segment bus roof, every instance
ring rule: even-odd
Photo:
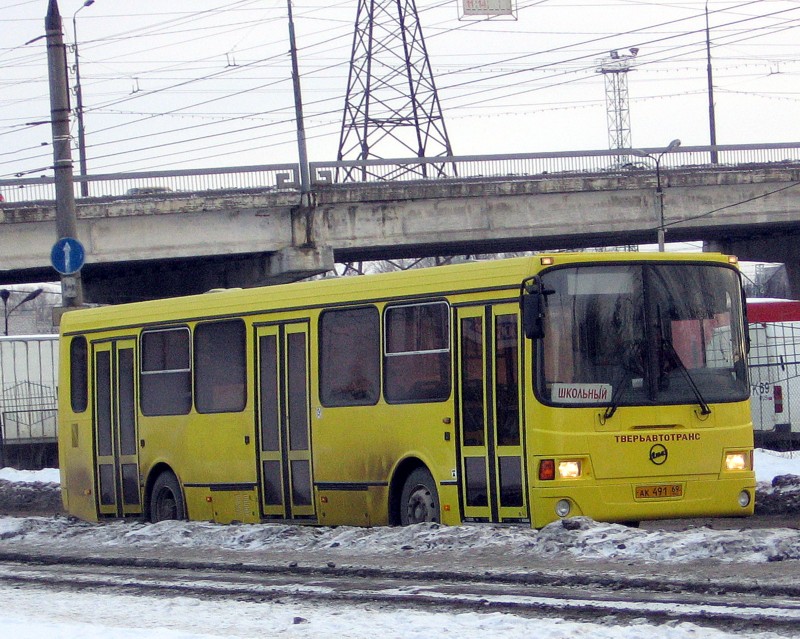
[[[707,262],[728,263],[728,257],[714,253],[665,253],[611,252],[585,253],[553,253],[514,258],[468,262],[459,264],[353,277],[342,277],[244,289],[222,290],[178,298],[169,298],[118,305],[75,310],[64,314],[61,320],[61,333],[107,328],[158,323],[232,314],[242,314],[266,308],[279,309],[320,306],[345,299],[355,304],[376,299],[402,299],[409,296],[438,295],[457,290],[510,290],[518,288],[524,278],[542,270],[544,264],[560,265],[590,263],[666,261],[671,262]]]

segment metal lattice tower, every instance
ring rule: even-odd
[[[609,149],[632,149],[630,121],[630,114],[628,104],[628,90],[627,75],[630,69],[630,63],[638,53],[638,49],[632,47],[629,54],[621,54],[617,51],[610,51],[610,57],[600,61],[600,65],[597,71],[603,74],[605,83],[606,105],[609,142]]]
[[[416,7],[414,0],[359,0],[338,154],[337,160],[361,160],[410,157],[431,158],[453,155],[451,149]],[[444,164],[420,164],[402,168],[402,173],[378,176],[382,179],[393,179],[408,173],[427,175],[444,172]],[[364,179],[370,175],[369,168],[359,169],[361,175],[351,175],[349,179]]]

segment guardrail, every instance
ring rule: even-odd
[[[613,150],[474,156],[331,162],[313,162],[309,164],[314,187],[322,187],[359,182],[378,183],[388,181],[518,179],[542,178],[553,175],[576,174],[628,174],[632,171],[656,171],[656,160],[664,150],[663,148]],[[661,171],[682,169],[691,170],[717,168],[721,169],[778,163],[795,164],[800,162],[800,143],[782,143],[778,144],[762,144],[680,147],[662,156],[658,162]],[[711,162],[713,155],[717,162]]]
[[[717,169],[722,170],[758,165],[800,164],[800,143],[778,143],[681,147],[662,155],[664,148],[655,148],[492,155],[460,156],[355,161],[309,162],[312,189],[320,189],[364,183],[370,184],[427,180],[497,180],[543,178],[554,175],[577,174],[628,174],[632,171],[656,171],[656,159],[661,171]],[[81,183],[86,182],[90,198],[149,197],[167,198],[192,193],[268,190],[300,192],[299,164],[275,164],[269,165],[74,176],[75,198],[81,200]],[[0,180],[0,196],[8,203],[55,200],[55,182],[53,177],[43,177]]]
[[[299,191],[299,166],[294,164],[263,165],[204,169],[197,169],[74,176],[74,192],[76,200],[81,198],[81,184],[86,184],[90,198],[149,197],[169,197],[175,194],[198,192],[264,190],[287,191]],[[55,178],[48,175],[37,178],[25,178],[0,180],[0,195],[5,202],[53,201],[55,197]]]

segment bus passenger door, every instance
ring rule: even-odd
[[[521,416],[520,339],[518,305],[514,303],[458,308],[458,368],[459,390],[461,499],[466,520],[497,521],[529,521]]]
[[[137,437],[137,408],[135,383],[136,375],[136,339],[121,339],[93,345],[93,370],[94,434],[96,461],[96,490],[99,515],[118,516],[142,514]]]
[[[312,486],[311,449],[310,445],[308,333],[308,323],[284,323],[276,325],[264,326],[257,329],[258,396],[259,468],[262,515],[266,518],[289,519],[306,519],[315,517]]]

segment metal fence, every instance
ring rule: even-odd
[[[82,185],[86,187],[89,198],[151,197],[166,198],[198,192],[208,193],[217,191],[222,192],[256,190],[299,191],[299,167],[293,164],[270,165],[170,171],[159,171],[81,176],[74,176],[74,196],[81,199]],[[42,176],[38,178],[24,178],[0,181],[0,194],[5,202],[13,203],[20,202],[53,201],[55,197],[55,177]]]
[[[778,164],[787,166],[800,165],[800,143],[782,143],[778,144],[680,147],[662,155],[663,149],[654,148],[474,156],[331,162],[313,162],[309,164],[313,186],[322,187],[359,182],[379,183],[383,182],[431,180],[496,180],[545,178],[549,176],[590,175],[624,175],[657,170],[681,170],[720,169]]]
[[[57,408],[58,336],[54,335],[0,337],[0,464],[30,468],[53,464],[57,438]]]
[[[622,175],[660,170],[700,170],[775,165],[800,166],[800,143],[679,147],[668,153],[659,148],[440,157],[354,161],[310,162],[311,187],[321,189],[344,185],[436,180],[498,180],[544,178],[552,176],[599,174],[604,175]],[[80,199],[84,182],[90,198],[184,197],[188,193],[201,193],[258,190],[300,192],[299,164],[274,164],[269,165],[170,171],[159,171],[81,176],[74,177],[75,197]],[[55,182],[53,177],[0,180],[0,197],[9,203],[55,200]]]

